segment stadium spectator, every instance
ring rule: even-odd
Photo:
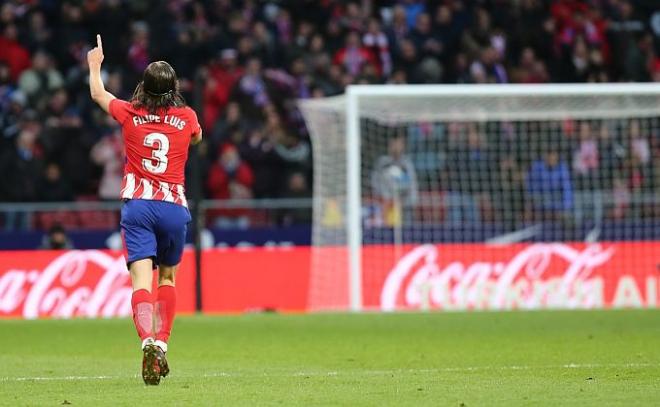
[[[447,165],[443,180],[447,190],[446,202],[448,211],[447,220],[450,224],[472,223],[481,222],[481,206],[490,202],[489,191],[491,184],[491,178],[495,168],[493,157],[487,147],[484,135],[476,124],[450,123],[449,128],[449,145],[447,153]]]
[[[9,67],[9,73],[12,81],[16,81],[26,69],[30,68],[30,54],[26,48],[18,40],[18,30],[15,24],[9,24],[4,27],[3,34],[0,38],[0,61],[4,61]]]
[[[144,71],[144,70],[150,61],[148,48],[149,46],[149,29],[147,23],[140,21],[136,21],[131,28],[132,34],[132,39],[129,45],[127,55],[127,60],[129,67],[135,75]]]
[[[523,83],[546,83],[549,79],[549,74],[545,63],[537,58],[534,49],[530,47],[527,47],[522,50],[518,67],[512,69],[512,77],[514,82]]]
[[[23,93],[17,90],[15,86],[10,82],[9,73],[9,68],[7,64],[0,62],[0,151],[10,148],[16,135],[20,129],[20,119],[23,111],[27,104],[27,99]]]
[[[242,161],[235,146],[231,144],[225,144],[221,148],[218,160],[211,166],[206,183],[209,198],[220,200],[235,199],[247,199],[252,198],[252,194],[251,189],[254,182],[254,176],[252,170],[246,163]],[[215,218],[214,223],[217,227],[226,228],[236,227],[241,228],[247,228],[249,225],[249,219],[247,211],[242,209],[218,209],[220,210],[209,211],[209,217]]]
[[[15,146],[4,151],[0,157],[0,172],[6,175],[0,178],[3,201],[16,202],[33,202],[37,200],[38,194],[37,182],[41,175],[43,165],[40,159],[43,155],[43,151],[37,140],[41,127],[33,121],[35,117],[26,117],[35,113],[28,112],[23,120],[27,122],[17,136]]]
[[[238,144],[244,138],[244,134],[249,128],[248,121],[244,119],[241,110],[241,106],[235,102],[231,102],[227,106],[222,117],[221,117],[216,121],[212,132],[208,139],[212,151],[219,151],[220,146],[227,142],[232,142]]]
[[[627,141],[627,147],[628,155],[624,161],[624,173],[627,179],[628,185],[631,192],[631,202],[629,216],[633,218],[639,218],[646,214],[647,205],[644,201],[644,196],[651,190],[653,182],[652,180],[653,172],[651,161],[652,153],[647,128],[643,128],[639,120],[631,120],[627,129],[628,140]]]
[[[45,51],[39,50],[33,55],[31,68],[22,72],[18,81],[18,88],[28,97],[29,103],[38,109],[43,108],[43,103],[52,91],[59,89],[64,85],[64,80],[62,75],[55,67],[51,58]]]
[[[513,230],[520,224],[524,210],[525,197],[524,180],[524,175],[519,164],[513,155],[501,157],[498,170],[499,181],[493,192],[493,201],[496,212],[501,214],[503,223],[508,229]]]
[[[353,31],[358,32],[363,31],[364,27],[365,14],[361,6],[356,2],[348,2],[345,6],[345,10],[344,14],[340,19],[340,23],[345,30]]]
[[[407,82],[412,83],[424,83],[425,81],[422,75],[421,69],[418,65],[419,59],[419,53],[411,39],[404,39],[399,44],[398,50],[399,50],[395,60],[395,67],[396,71],[402,71],[404,74]]]
[[[304,174],[300,172],[292,172],[286,183],[286,187],[282,196],[283,198],[300,199],[311,198],[311,192],[309,188],[307,180]],[[282,209],[279,214],[279,224],[285,226],[310,224],[312,215],[310,208],[291,208],[291,209]]]
[[[433,33],[430,14],[425,13],[419,13],[416,18],[416,22],[410,36],[415,46],[421,52],[422,57],[441,58],[443,50],[442,44],[434,37]]]
[[[609,216],[614,219],[621,219],[625,217],[631,201],[631,194],[627,184],[622,177],[617,175],[613,180],[612,197],[613,195],[613,205]]]
[[[392,60],[388,38],[385,33],[381,29],[381,25],[378,19],[373,18],[368,21],[367,31],[364,35],[362,40],[365,47],[369,48],[371,54],[377,56],[379,64],[378,67],[380,72],[386,77],[390,75],[392,71]],[[316,37],[321,41],[322,41],[322,37]]]
[[[483,8],[477,8],[474,11],[472,24],[464,30],[461,40],[461,48],[472,58],[476,58],[483,49],[491,44],[491,19],[489,13]]]
[[[391,20],[388,25],[387,32],[389,43],[393,44],[395,53],[399,53],[399,46],[402,40],[407,39],[410,29],[408,25],[405,8],[400,5],[396,5],[393,10]]]
[[[493,47],[485,47],[479,53],[479,58],[474,61],[470,67],[471,78],[474,83],[508,83],[508,76],[504,67],[501,63],[497,50]]]
[[[35,202],[39,197],[38,182],[42,169],[42,150],[37,140],[41,126],[35,121],[34,112],[29,111],[24,114],[20,131],[15,139],[15,144],[0,153],[0,170],[4,175],[0,180],[0,202]],[[5,229],[10,231],[15,229],[24,230],[29,227],[29,216],[21,210],[15,211],[6,211],[4,223]]]
[[[588,121],[584,121],[578,124],[577,141],[573,154],[573,161],[572,165],[573,173],[574,198],[575,210],[575,220],[577,224],[581,224],[587,218],[593,221],[596,225],[600,225],[603,218],[604,211],[603,204],[603,194],[602,190],[604,173],[601,170],[601,162],[599,140],[597,133],[598,129],[594,129]]]
[[[374,198],[378,200],[382,208],[383,217],[386,225],[391,226],[400,225],[402,221],[408,224],[413,220],[413,208],[418,202],[418,184],[416,170],[412,161],[405,152],[406,144],[405,138],[401,135],[396,135],[388,141],[387,154],[381,156],[376,159],[371,176],[371,184]]]
[[[68,93],[63,89],[59,89],[51,93],[42,112],[44,119],[44,130],[40,139],[43,146],[45,156],[50,160],[57,161],[61,167],[67,179],[71,181],[75,192],[81,195],[87,188],[90,174],[89,147],[83,127],[83,123],[77,108],[69,103]]]
[[[297,58],[292,61],[290,70],[291,74],[291,78],[289,80],[293,89],[293,93],[296,98],[303,99],[311,98],[311,79],[305,63],[302,58]]]
[[[247,136],[239,146],[241,155],[253,170],[254,176],[254,182],[252,186],[253,193],[255,198],[269,198],[276,197],[279,192],[281,171],[278,171],[279,161],[274,149],[274,144],[270,137],[266,137],[264,128],[254,128],[249,131]]]
[[[282,168],[287,171],[297,171],[306,172],[309,168],[311,156],[311,150],[309,144],[291,133],[287,132],[283,132],[276,136],[274,150],[279,158]]]
[[[338,50],[334,56],[333,61],[336,64],[342,65],[351,76],[356,76],[363,72],[366,65],[372,65],[376,66],[377,62],[370,50],[361,44],[361,40],[357,32],[351,32],[347,34],[345,47]]]
[[[525,181],[527,197],[531,205],[532,216],[535,221],[564,221],[569,219],[570,212],[573,207],[573,187],[568,165],[561,159],[558,151],[549,146],[547,150],[543,152],[543,157],[532,162]]]
[[[223,111],[229,101],[231,92],[234,86],[243,74],[243,69],[238,66],[236,49],[225,49],[221,51],[219,62],[212,61],[208,69],[207,79],[204,90],[204,110],[205,126],[208,130],[213,128],[217,119]]]
[[[419,0],[404,0],[401,2],[404,9],[407,20],[408,27],[413,27],[417,21],[417,17],[426,10],[425,1]]]
[[[91,154],[92,161],[103,168],[103,173],[99,182],[98,191],[98,195],[101,199],[108,200],[116,200],[120,193],[121,186],[123,175],[123,167],[125,162],[123,138],[120,131],[116,129],[101,139],[92,147]]]
[[[46,17],[44,13],[38,10],[32,13],[29,17],[29,30],[25,33],[27,36],[27,44],[30,49],[48,49],[53,43],[53,30],[48,26]]]
[[[59,224],[53,224],[48,231],[48,235],[44,235],[40,249],[49,250],[69,250],[74,248],[72,243],[66,234],[66,232],[63,226]]]
[[[459,25],[458,19],[454,19],[453,11],[448,4],[441,4],[435,11],[433,31],[433,37],[441,48],[443,53],[443,57],[446,57],[447,55],[454,54],[457,48],[456,44],[460,33],[462,29]]]
[[[612,6],[607,24],[607,31],[610,47],[612,51],[612,69],[616,75],[626,79],[632,80],[632,78],[627,78],[626,73],[630,74],[635,68],[631,66],[626,67],[626,63],[631,61],[628,57],[629,53],[636,51],[635,38],[639,36],[645,31],[645,24],[636,13],[632,3],[628,0],[624,0],[615,3]]]
[[[64,202],[72,200],[74,196],[70,183],[62,175],[62,171],[58,164],[54,163],[49,163],[38,183],[38,198],[40,201],[51,202]]]
[[[639,120],[630,120],[628,131],[629,139],[629,150],[634,160],[643,166],[650,164],[651,154],[651,149],[647,133],[648,129],[642,129],[641,124]]]
[[[261,115],[261,110],[267,105],[271,103],[271,97],[268,91],[268,86],[270,86],[270,79],[266,78],[265,74],[263,70],[261,61],[257,58],[250,58],[247,62],[244,75],[240,79],[237,84],[237,101],[241,104],[242,110],[246,117],[251,120],[259,120]]]

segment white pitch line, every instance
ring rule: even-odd
[[[102,376],[71,376],[49,377],[6,377],[0,378],[0,382],[6,382],[13,381],[17,382],[30,381],[70,381],[93,380],[104,380],[119,379],[124,377],[116,376]]]
[[[522,365],[500,366],[481,366],[453,367],[422,369],[361,370],[348,370],[343,372],[335,371],[303,371],[291,373],[283,372],[242,373],[238,372],[216,372],[200,375],[205,378],[230,377],[304,377],[309,376],[320,377],[339,376],[344,374],[370,376],[394,374],[437,373],[461,373],[481,371],[505,371],[551,369],[583,369],[606,368],[631,368],[635,369],[660,367],[660,364],[644,363],[609,364],[579,364],[572,363],[559,365]],[[98,376],[20,377],[0,377],[0,382],[54,381],[78,381],[101,380],[114,380],[139,378],[139,375],[125,376],[113,376],[102,375]],[[177,376],[177,378],[199,378],[199,376]]]

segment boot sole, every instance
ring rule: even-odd
[[[144,355],[143,361],[142,376],[145,384],[150,385],[158,385],[160,382],[161,373],[160,370],[160,363],[155,345],[146,345],[143,351]]]

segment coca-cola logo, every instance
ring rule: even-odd
[[[41,270],[12,268],[0,274],[0,315],[14,315],[22,309],[21,316],[31,319],[46,316],[61,318],[67,318],[76,316],[91,317],[108,317],[127,316],[131,314],[130,299],[132,291],[124,257],[112,255],[96,250],[68,251],[57,257]]]
[[[599,244],[590,244],[579,250],[566,244],[550,243],[525,246],[507,261],[475,261],[470,264],[441,258],[440,246],[424,245],[416,247],[402,257],[388,274],[379,297],[381,309],[387,311],[403,308],[479,309],[542,308],[586,308],[601,307],[603,303],[602,279],[592,276],[594,269],[608,262],[614,253],[614,246],[605,249]]]

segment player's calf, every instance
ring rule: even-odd
[[[156,339],[155,344],[158,351],[158,360],[161,377],[166,377],[169,373],[169,367],[166,357],[167,345],[171,332],[175,315],[176,303],[176,291],[174,286],[168,284],[173,284],[174,274],[176,267],[161,267],[159,275],[159,284],[162,284],[158,287],[155,311],[156,323]]]
[[[151,293],[145,289],[138,289],[133,292],[131,302],[133,313],[133,319],[137,333],[141,340],[144,341],[149,338],[153,338],[153,321],[154,305],[152,302]]]

